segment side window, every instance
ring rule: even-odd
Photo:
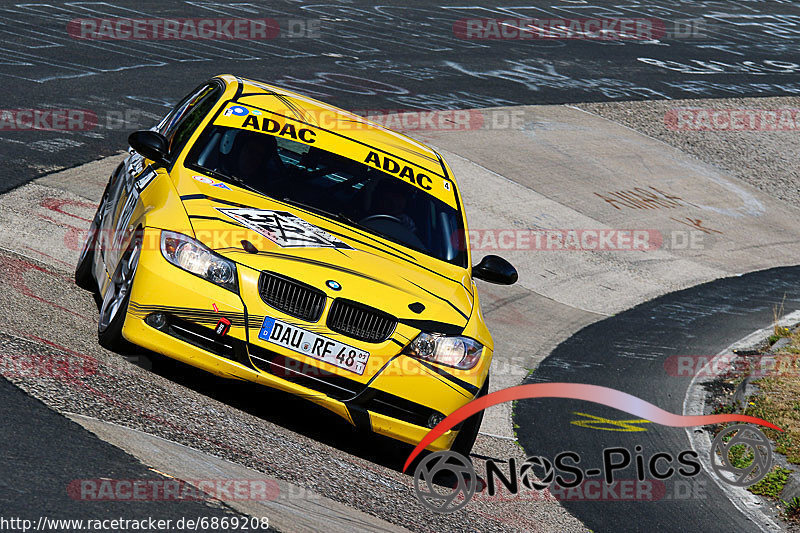
[[[209,87],[207,83],[194,90],[171,109],[167,115],[156,125],[154,129],[163,135],[169,136],[176,126],[178,121],[190,102],[196,98],[198,94]]]
[[[170,154],[177,153],[183,146],[215,104],[222,92],[216,84],[209,84],[203,86],[191,94],[177,106],[173,113],[166,118],[159,126],[159,130],[168,140]]]

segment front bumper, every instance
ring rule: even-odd
[[[428,433],[430,420],[439,420],[473,399],[479,387],[399,353],[384,353],[381,368],[369,375],[355,376],[283,348],[263,345],[256,337],[264,313],[277,314],[267,307],[256,309],[251,301],[247,307],[240,296],[183,271],[168,263],[157,249],[142,251],[131,295],[131,301],[123,330],[124,337],[132,343],[223,377],[251,381],[305,398],[341,416],[357,427],[415,445]],[[458,432],[452,429],[428,446],[431,451],[449,449]],[[215,333],[215,325],[222,316],[230,321],[230,329],[224,337]],[[164,325],[152,326],[145,319],[154,313],[162,313],[166,319]],[[476,373],[481,384],[485,378],[485,371]]]

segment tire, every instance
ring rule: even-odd
[[[85,290],[92,291],[97,291],[97,283],[93,273],[97,235],[98,221],[102,202],[90,226],[88,235],[81,251],[75,272],[75,282],[77,286]]]
[[[142,244],[141,234],[137,231],[128,249],[122,257],[113,276],[103,296],[98,323],[98,338],[101,345],[108,349],[118,351],[126,346],[126,342],[122,334],[122,329],[124,325],[130,298],[130,294],[139,260]]]
[[[457,435],[450,449],[468,458],[470,454],[478,435],[485,411],[481,411],[464,421],[461,429]],[[489,377],[488,374],[484,384],[475,399],[488,394],[489,386]]]

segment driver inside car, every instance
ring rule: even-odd
[[[375,187],[371,196],[370,208],[367,215],[364,220],[381,215],[386,215],[397,220],[411,232],[416,234],[416,225],[413,220],[407,213],[408,198],[402,189],[402,185],[387,179],[383,179]]]
[[[286,169],[278,154],[276,138],[272,136],[239,131],[234,141],[233,152],[236,156],[236,168],[233,174],[243,180],[247,185],[259,189],[263,189],[265,185],[270,186],[283,180],[286,176]]]

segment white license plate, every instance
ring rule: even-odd
[[[325,362],[340,368],[362,375],[369,357],[369,353],[337,341],[270,317],[265,317],[258,337],[263,340]]]

